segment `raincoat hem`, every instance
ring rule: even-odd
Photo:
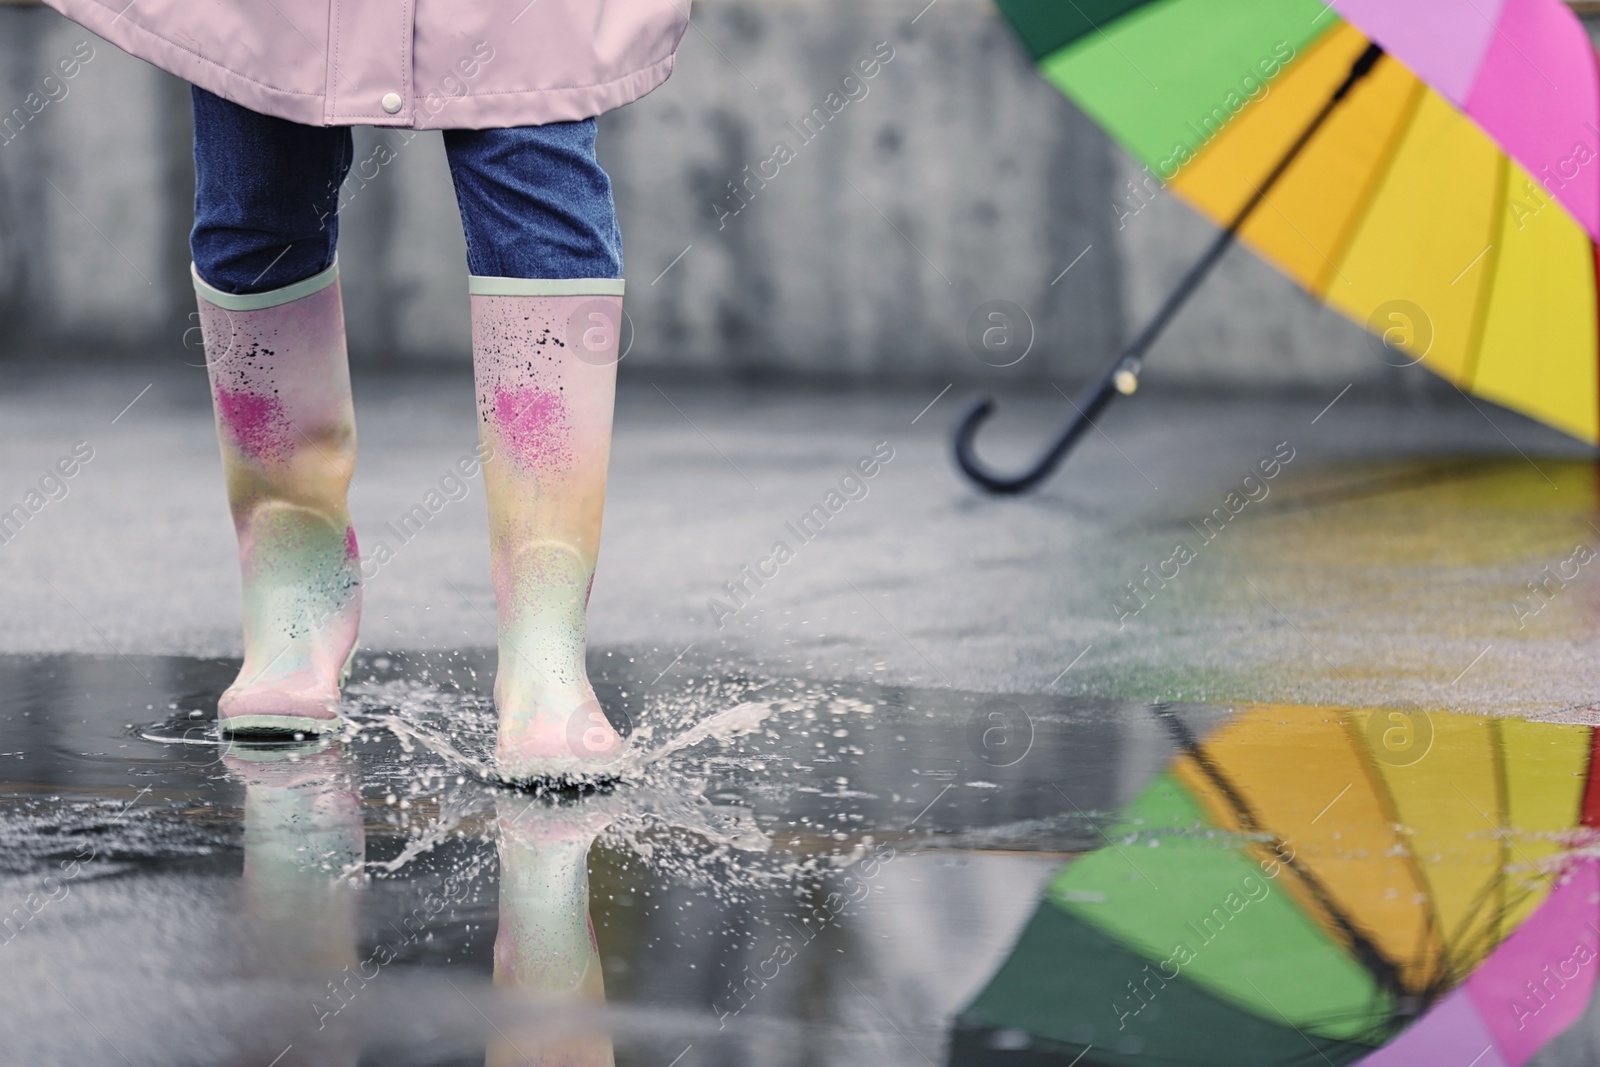
[[[419,129],[487,129],[587,119],[634,101],[660,86],[673,71],[675,52],[611,81],[579,86],[504,91],[448,97],[413,92],[409,105],[394,115],[380,112],[330,116],[326,92],[286,89],[253,79],[218,63],[97,2],[43,0],[49,6],[119,48],[174,75],[253,111],[310,126],[363,125]],[[429,98],[442,103],[434,110],[427,106]]]

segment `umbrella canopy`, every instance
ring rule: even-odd
[[[1600,351],[1597,347],[1596,240],[1600,233],[1600,80],[1594,51],[1577,17],[1555,0],[1276,0],[997,0],[1045,75],[1177,195],[1222,226],[1247,203],[1371,43],[1388,53],[1351,91],[1240,229],[1240,238],[1309,291],[1467,391],[1517,409],[1591,443],[1600,440]]]
[[[1057,876],[1008,959],[962,1016],[953,1043],[952,1062],[983,1062],[999,1048],[1028,1048],[1031,1056],[1095,1064],[1353,1063],[1373,1054],[1426,1012],[1411,1042],[1469,1032],[1445,1021],[1470,1011],[1488,1042],[1514,1067],[1577,1016],[1587,1001],[1596,967],[1568,976],[1559,1006],[1542,1005],[1521,983],[1542,980],[1540,966],[1570,959],[1580,938],[1599,939],[1576,915],[1598,916],[1595,865],[1568,860],[1574,830],[1595,823],[1599,803],[1587,793],[1595,739],[1593,729],[1456,716],[1262,707],[1248,711],[1201,745],[1184,736],[1185,752],[1122,813],[1103,847],[1076,860]],[[1503,1002],[1508,995],[1527,1002],[1521,1014]]]

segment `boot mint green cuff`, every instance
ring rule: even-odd
[[[526,279],[471,275],[469,279],[469,294],[474,295],[495,296],[624,296],[624,280],[599,278],[581,279]]]
[[[238,295],[225,293],[208,284],[200,276],[197,268],[191,263],[191,273],[197,294],[208,302],[229,311],[240,312],[261,310],[289,303],[314,294],[332,285],[338,278],[338,264],[336,259],[327,269],[301,281],[275,290],[254,294]]]

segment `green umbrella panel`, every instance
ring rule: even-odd
[[[1352,1062],[1379,1045],[1397,1026],[1394,995],[1307,915],[1280,882],[1287,868],[1267,859],[1237,834],[1211,829],[1203,809],[1170,772],[1157,778],[1108,833],[1108,846],[1079,858],[1055,878],[1012,954],[958,1023],[952,1062],[985,1062],[967,1053],[994,1054],[1016,1033],[1027,1034],[1029,1047],[1090,1064],[1186,1064],[1237,1067],[1239,1050],[1250,1048],[1252,1063]]]

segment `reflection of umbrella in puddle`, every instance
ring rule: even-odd
[[[1554,891],[1515,932],[1508,936],[1464,985],[1432,1008],[1426,1016],[1393,1043],[1362,1060],[1363,1067],[1405,1067],[1418,1063],[1459,1063],[1482,1067],[1519,1067],[1578,1018],[1593,990],[1600,931],[1594,925],[1600,893],[1600,867],[1592,857],[1575,862]]]
[[[1562,863],[1563,834],[1595,822],[1585,793],[1593,730],[1508,720],[1264,707],[1251,709],[1201,745],[1164,715],[1186,752],[1122,813],[1104,848],[1085,855],[1059,874],[1009,957],[957,1023],[952,1062],[989,1062],[1004,1049],[1025,1049],[1040,1062],[1195,1064],[1355,1062],[1425,1015],[1396,1045],[1469,1032],[1450,1022],[1473,1006],[1484,1019],[1473,1056],[1494,1045],[1506,1064],[1519,1064],[1581,1011],[1595,977],[1592,964],[1566,978],[1560,997],[1540,1001],[1522,982],[1541,982],[1543,965],[1559,966],[1596,935],[1578,917],[1595,911],[1596,872],[1592,862]],[[1510,994],[1527,1002],[1520,1014],[1502,1001]]]

